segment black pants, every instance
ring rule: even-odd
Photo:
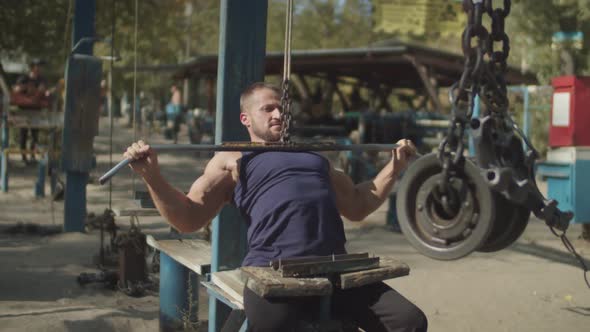
[[[29,128],[21,128],[20,131],[20,149],[24,151],[25,150],[27,149],[26,142],[27,144],[28,134]],[[38,135],[39,131],[40,130],[31,128],[31,130],[30,128],[32,138],[31,143],[31,147],[29,149],[34,150],[36,145],[38,141]],[[33,152],[31,154],[34,156]],[[24,152],[23,155],[24,157]]]
[[[396,332],[427,331],[427,319],[422,311],[396,291],[381,282],[365,286],[346,290],[335,289],[332,298],[332,315],[336,318],[351,320],[366,332],[394,331]],[[317,320],[320,307],[320,297],[283,298],[263,299],[249,289],[244,288],[244,306],[250,329],[254,331],[293,331],[300,320]]]

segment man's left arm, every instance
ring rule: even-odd
[[[350,178],[342,172],[332,168],[330,175],[336,198],[337,207],[341,215],[352,221],[360,221],[364,219],[371,213],[375,211],[388,197],[398,176],[407,166],[409,161],[416,153],[416,149],[412,142],[404,139],[397,142],[399,146],[393,151],[391,160],[377,175],[374,179],[360,183],[355,185]]]

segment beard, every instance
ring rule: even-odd
[[[278,142],[280,139],[280,132],[274,132],[271,127],[253,125],[252,128],[254,134],[258,137],[262,139],[266,142]]]

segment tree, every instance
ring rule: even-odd
[[[67,32],[68,28],[68,13],[70,9],[71,0],[42,1],[27,0],[2,0],[0,4],[0,20],[2,28],[0,35],[0,57],[17,57],[24,53],[33,56],[44,58],[49,64],[48,68],[59,68],[59,70],[49,70],[49,76],[54,76],[59,71],[63,72],[63,64],[70,36]]]
[[[590,0],[522,0],[513,2],[513,9],[507,22],[509,34],[511,36],[513,48],[512,61],[519,60],[527,67],[537,74],[540,81],[547,84],[551,78],[561,74],[560,54],[552,49],[552,37],[555,32],[562,31],[581,31],[586,36],[590,36]],[[582,50],[573,52],[576,66],[576,74],[588,74],[590,69],[589,52],[587,37],[585,39]]]
[[[373,40],[371,4],[369,0],[304,0],[294,2],[294,12],[292,38],[293,49],[312,49],[358,47],[365,47]],[[282,51],[284,46],[286,0],[270,0],[269,5],[269,15],[267,37],[267,51]]]

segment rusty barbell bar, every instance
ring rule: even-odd
[[[218,145],[194,144],[173,144],[151,145],[151,148],[159,152],[179,152],[184,151],[203,152],[240,151],[250,151],[254,152],[267,151],[283,152],[328,151],[350,151],[354,152],[375,151],[391,151],[399,146],[396,144],[347,144],[325,143],[291,143],[287,144],[277,143],[234,142],[229,142]],[[119,171],[130,163],[131,159],[124,159],[98,179],[101,185],[105,183]]]

